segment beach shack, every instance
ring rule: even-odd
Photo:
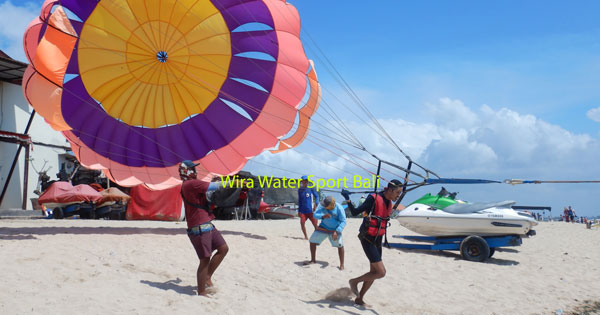
[[[33,109],[25,98],[22,91],[23,77],[28,64],[13,59],[0,50],[0,194],[0,209],[35,209],[31,199],[36,199],[38,195],[34,194],[38,181],[39,171],[45,171],[52,178],[60,171],[62,163],[65,168],[68,163],[67,153],[70,148],[66,140],[61,133],[50,128],[41,116],[35,114]]]

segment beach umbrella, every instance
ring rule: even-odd
[[[153,189],[165,189],[179,184],[178,165],[183,159],[198,162],[198,178],[207,180],[216,175],[226,175],[238,172],[249,159],[268,149],[278,152],[294,147],[302,142],[308,132],[310,118],[317,109],[320,98],[320,88],[312,64],[306,57],[300,38],[300,20],[296,9],[284,0],[163,0],[150,1],[117,0],[46,0],[39,15],[28,27],[24,36],[24,47],[30,64],[23,79],[23,90],[28,101],[53,129],[61,131],[70,143],[74,153],[83,166],[104,171],[111,180],[123,186],[145,185]],[[295,134],[282,139],[294,126]]]

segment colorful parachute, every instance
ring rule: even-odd
[[[300,21],[296,9],[282,0],[160,0],[152,1],[130,0],[48,0],[42,6],[41,15],[29,25],[24,36],[25,51],[30,63],[23,80],[24,93],[29,102],[53,128],[63,132],[79,161],[86,167],[105,170],[107,176],[124,187],[144,184],[153,189],[163,189],[179,184],[178,163],[183,160],[193,160],[198,163],[199,178],[236,173],[251,158],[265,150],[276,146],[279,140],[293,128],[295,117],[299,115],[297,133],[282,141],[276,153],[298,145],[307,135],[310,116],[316,111],[320,97],[320,89],[314,70],[304,52],[300,39]],[[298,111],[308,90],[310,94],[306,105]]]

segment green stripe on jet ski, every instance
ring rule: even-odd
[[[411,205],[416,203],[423,204],[433,207],[437,209],[443,209],[448,206],[457,203],[457,201],[449,197],[445,197],[437,195],[432,195],[428,192],[427,194],[413,202]]]

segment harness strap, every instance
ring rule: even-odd
[[[211,231],[215,229],[214,225],[210,222],[209,223],[205,223],[200,225],[195,226],[186,230],[189,235],[198,235],[206,233]]]
[[[391,226],[390,217],[381,217],[373,215],[369,215],[369,226],[372,227],[376,227],[378,228],[375,237],[379,237],[379,233],[381,229],[381,221],[386,221],[386,227],[384,235],[385,236],[384,241],[384,245],[388,248],[390,248],[389,241],[388,243],[387,236],[387,227]],[[371,218],[377,220],[377,225],[373,226],[370,221]]]
[[[189,205],[193,206],[193,207],[207,211],[209,213],[213,212],[208,208],[204,206],[197,204],[191,202],[186,199],[184,195],[182,190],[180,190],[180,194],[182,198],[183,201]]]

